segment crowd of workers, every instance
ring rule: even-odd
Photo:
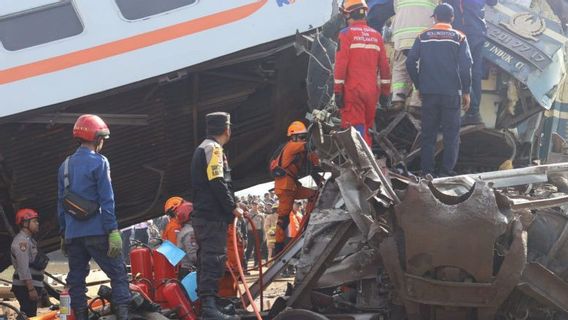
[[[347,20],[348,26],[340,32],[334,74],[334,85],[335,101],[340,110],[343,127],[354,126],[371,146],[372,140],[369,130],[374,126],[377,101],[384,108],[419,110],[422,122],[421,175],[445,176],[453,175],[459,149],[459,126],[482,123],[479,109],[481,98],[481,86],[483,70],[482,50],[487,31],[484,17],[486,5],[495,6],[498,0],[369,0],[368,4],[363,0],[345,0],[340,8]],[[387,21],[394,16],[392,31],[393,53],[390,67],[381,34]],[[436,140],[439,130],[443,135],[444,152],[442,164],[436,169],[434,158]]]
[[[92,258],[111,279],[113,311],[119,320],[128,318],[130,295],[125,259],[131,237],[148,244],[150,230],[160,227],[162,240],[169,240],[187,253],[178,271],[182,277],[196,268],[202,319],[238,319],[217,306],[220,280],[226,275],[227,242],[231,240],[231,232],[239,232],[242,252],[245,264],[253,257],[255,266],[263,263],[256,258],[261,255],[266,260],[279,254],[290,240],[295,237],[314,206],[319,191],[301,185],[298,179],[308,172],[320,186],[319,160],[308,144],[306,125],[300,121],[291,122],[287,133],[289,141],[278,149],[270,163],[270,169],[275,181],[274,193],[266,193],[262,199],[250,196],[245,199],[235,197],[231,188],[230,169],[222,147],[231,139],[231,122],[229,113],[215,112],[206,115],[206,138],[195,150],[191,164],[191,185],[193,192],[193,203],[177,196],[168,199],[163,210],[168,218],[157,220],[155,224],[144,222],[119,232],[116,218],[109,162],[101,153],[105,140],[111,135],[108,126],[97,115],[83,115],[75,122],[72,135],[79,143],[78,149],[61,164],[58,174],[58,213],[62,252],[68,257],[69,269],[67,280],[72,309],[77,320],[88,319],[85,279],[89,272],[89,262]],[[377,103],[383,106],[421,108],[422,130],[422,174],[452,175],[458,154],[460,125],[480,122],[479,107],[481,92],[482,60],[481,51],[485,38],[484,5],[496,5],[497,0],[368,0],[345,0],[340,8],[349,25],[339,33],[334,82],[335,103],[339,107],[343,127],[353,126],[370,145],[373,139],[369,131],[374,126]],[[39,249],[33,237],[39,230],[39,213],[30,209],[20,209],[15,220],[20,229],[11,246],[12,261],[15,268],[12,290],[27,316],[36,316],[37,302],[43,290],[43,273],[49,260]],[[381,33],[384,25],[394,14],[393,37],[395,54],[389,64]],[[444,138],[444,156],[440,167],[437,171],[434,160],[434,145],[440,128]],[[238,231],[230,227],[235,217],[241,221]],[[246,211],[245,218],[253,220],[256,230],[242,218]],[[255,239],[260,242],[260,255],[255,250]],[[461,110],[466,112],[462,119]]]

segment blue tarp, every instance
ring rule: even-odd
[[[185,255],[185,252],[176,246],[171,242],[166,240],[162,244],[157,250],[160,253],[165,256],[168,261],[174,266],[175,266],[182,260]]]
[[[190,272],[181,282],[185,289],[188,294],[189,297],[192,302],[196,301],[198,299],[197,292],[197,273],[195,272]]]

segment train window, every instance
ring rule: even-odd
[[[196,0],[123,0],[115,0],[123,17],[129,20],[135,20],[144,18],[192,4],[198,1]]]
[[[80,34],[83,30],[83,26],[73,5],[70,0],[67,0],[21,11],[0,17],[0,42],[4,48],[10,51],[14,51],[27,48]]]

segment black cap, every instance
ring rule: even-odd
[[[231,126],[230,119],[230,114],[225,112],[214,112],[206,115],[206,127],[208,134],[213,135],[219,135],[223,133],[227,127]]]
[[[454,16],[454,9],[450,4],[446,3],[442,3],[442,4],[437,5],[435,9],[434,10],[433,17],[440,21],[447,22],[451,22],[451,21]]]

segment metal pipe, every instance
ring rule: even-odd
[[[510,206],[512,210],[520,210],[527,209],[531,210],[536,209],[542,209],[546,208],[557,207],[560,205],[568,203],[568,196],[554,197],[556,198],[533,200],[526,200],[522,199],[520,200],[510,199]]]
[[[557,163],[559,164],[554,164],[535,166],[523,168],[488,172],[433,179],[433,183],[436,185],[441,184],[461,184],[470,185],[475,181],[471,179],[478,179],[492,183],[494,188],[498,188],[535,183],[548,182],[547,174],[562,172],[568,172],[568,163]]]

